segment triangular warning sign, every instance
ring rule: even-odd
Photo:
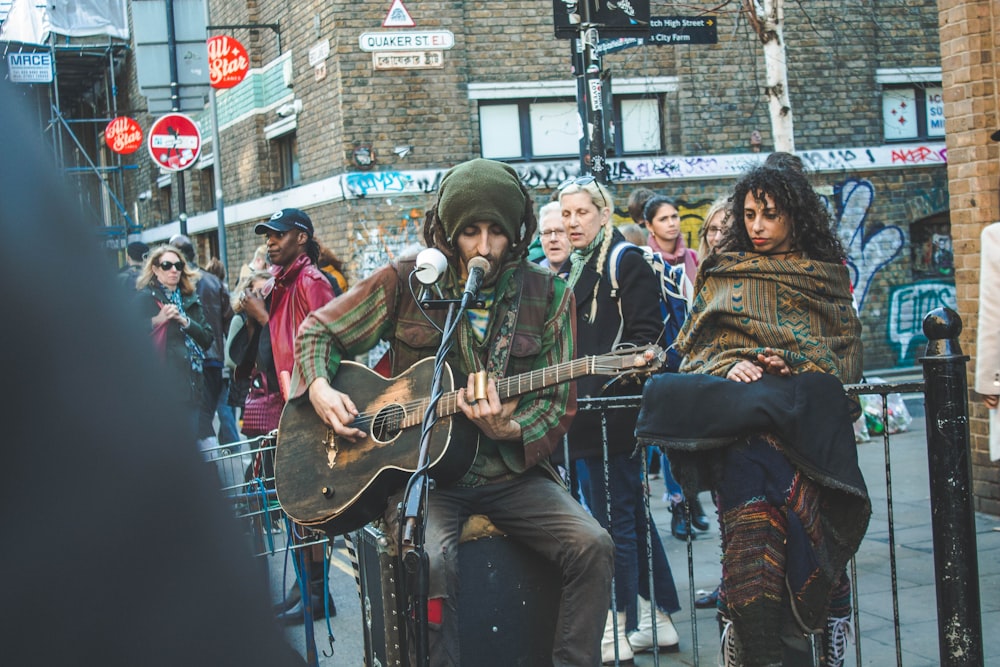
[[[403,4],[401,0],[394,0],[381,27],[391,28],[392,27],[414,27],[415,23],[408,11]]]

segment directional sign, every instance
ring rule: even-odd
[[[453,48],[455,41],[454,34],[446,29],[436,31],[383,31],[362,33],[359,37],[359,45],[362,51],[370,52],[385,51],[445,50]]]
[[[181,171],[191,166],[198,157],[201,147],[201,135],[195,122],[185,114],[173,113],[161,117],[154,122],[149,132],[147,146],[151,156],[160,168],[170,171]]]
[[[680,16],[652,17],[649,22],[650,32],[647,43],[655,45],[700,44],[718,44],[717,25],[717,17],[713,15],[702,16]]]

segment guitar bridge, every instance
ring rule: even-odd
[[[338,451],[335,435],[332,429],[327,429],[327,434],[322,442],[327,454],[327,464],[330,469],[335,468]]]

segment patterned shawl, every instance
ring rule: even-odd
[[[699,275],[692,310],[675,344],[684,358],[680,372],[709,374],[724,377],[732,365],[743,359],[753,360],[767,346],[781,353],[794,373],[814,371],[834,374],[845,384],[859,381],[862,371],[861,325],[853,305],[848,272],[844,265],[799,258],[778,259],[754,253],[723,253],[717,264]]]

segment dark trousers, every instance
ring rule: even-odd
[[[530,471],[512,480],[478,487],[453,487],[436,489],[429,494],[427,517],[426,550],[430,563],[429,597],[443,599],[443,613],[441,626],[431,625],[429,635],[431,666],[440,667],[475,663],[475,655],[460,660],[457,605],[459,589],[458,548],[462,526],[471,514],[486,514],[496,526],[558,566],[562,573],[562,587],[553,648],[552,664],[559,667],[600,665],[600,643],[609,605],[613,560],[613,546],[609,535],[561,485],[539,471]],[[397,504],[391,500],[390,509]]]
[[[203,367],[204,387],[202,402],[199,407],[198,430],[197,436],[199,440],[216,436],[214,425],[214,419],[220,395],[223,387],[222,366],[213,364],[210,360],[206,360]]]

